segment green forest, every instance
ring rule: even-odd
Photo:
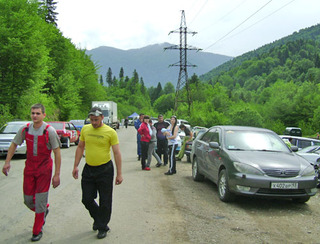
[[[320,129],[320,24],[295,33],[290,36],[233,59],[202,76],[190,75],[188,82],[189,96],[191,102],[190,111],[187,103],[181,102],[174,113],[175,85],[168,81],[163,88],[160,83],[155,87],[145,87],[143,77],[139,77],[139,71],[135,70],[131,77],[125,76],[123,67],[118,71],[107,69],[104,76],[98,76],[98,67],[84,51],[76,47],[69,38],[65,38],[57,26],[56,21],[59,16],[54,12],[56,3],[51,0],[42,1],[12,0],[0,0],[0,77],[1,81],[0,100],[0,124],[15,119],[30,119],[30,106],[35,103],[43,103],[46,107],[47,120],[56,120],[85,119],[91,106],[91,101],[115,101],[118,105],[118,118],[122,119],[134,112],[156,116],[161,113],[168,117],[175,113],[178,117],[189,120],[192,125],[209,127],[217,124],[244,125],[268,128],[282,135],[286,126],[296,126],[302,128],[303,136],[314,136]],[[186,99],[186,88],[179,92]]]

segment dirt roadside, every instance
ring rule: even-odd
[[[216,185],[208,181],[200,183],[193,181],[191,177],[191,165],[184,160],[178,163],[177,167],[178,173],[172,176],[165,176],[166,167],[156,168],[153,160],[150,172],[142,171],[136,156],[136,131],[131,125],[128,129],[121,128],[118,132],[123,160],[123,172],[124,180],[123,184],[114,187],[113,212],[110,224],[111,231],[105,239],[99,241],[96,237],[96,232],[92,231],[92,220],[81,202],[80,180],[74,180],[71,175],[74,159],[75,145],[68,149],[62,149],[63,164],[61,174],[61,185],[56,189],[51,188],[49,196],[50,210],[46,223],[43,237],[39,243],[91,243],[95,241],[102,243],[135,243],[143,244],[156,243],[285,243],[320,243],[319,236],[320,227],[318,223],[320,218],[319,201],[319,195],[314,196],[305,204],[295,204],[290,201],[269,200],[245,198],[239,198],[236,202],[228,204],[221,202],[218,197]],[[12,162],[12,168],[8,177],[0,175],[1,204],[0,243],[26,243],[30,240],[34,214],[23,205],[22,186],[22,174],[25,160],[16,158]],[[4,158],[0,158],[1,168]],[[82,159],[81,167],[85,163]]]

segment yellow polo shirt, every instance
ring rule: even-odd
[[[111,160],[111,146],[115,145],[119,143],[118,137],[116,131],[110,127],[104,124],[100,128],[95,128],[90,124],[83,126],[81,131],[80,140],[85,142],[85,153],[86,163],[91,166],[98,166],[106,163]]]

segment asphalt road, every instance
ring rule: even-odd
[[[76,146],[72,145],[70,149],[62,149],[61,185],[55,189],[51,188],[49,195],[50,210],[40,243],[128,243],[133,244],[202,243],[320,243],[320,225],[319,194],[312,198],[305,204],[297,204],[287,201],[244,198],[238,198],[236,202],[227,204],[220,201],[217,192],[217,188],[213,183],[206,181],[199,183],[192,180],[190,163],[186,163],[186,158],[177,164],[177,175],[167,176],[162,173],[168,171],[166,167],[155,168],[156,160],[152,161],[151,171],[142,171],[136,156],[136,133],[134,127],[129,127],[118,130],[123,161],[123,172],[124,182],[114,187],[113,211],[112,218],[109,225],[111,230],[105,239],[99,240],[96,237],[97,232],[92,231],[92,221],[87,211],[81,203],[80,179],[76,180],[71,176]],[[34,214],[23,205],[22,183],[24,159],[16,157],[12,161],[12,167],[8,178],[1,174],[0,179],[1,201],[0,243],[28,243],[31,237]],[[4,158],[0,158],[2,168]],[[84,165],[84,158],[80,166]]]

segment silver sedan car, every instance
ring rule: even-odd
[[[226,202],[234,200],[236,195],[258,196],[276,198],[289,198],[297,202],[304,202],[308,201],[310,197],[316,194],[317,178],[313,167],[308,161],[291,151],[277,134],[270,130],[252,127],[232,126],[213,126],[197,140],[193,143],[194,151],[192,158],[192,176],[195,181],[202,181],[205,177],[217,184],[219,197],[222,201]]]
[[[3,126],[0,129],[0,156],[2,156],[6,155],[13,139],[20,128],[28,123],[30,123],[30,121],[13,121],[7,123]],[[17,146],[15,153],[16,154],[26,155],[26,147],[25,140],[22,144]]]

